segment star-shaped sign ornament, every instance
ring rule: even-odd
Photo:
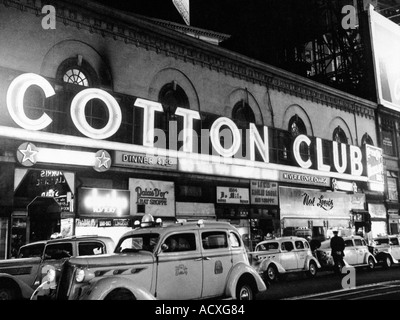
[[[109,153],[107,151],[103,150],[100,150],[96,152],[95,157],[96,158],[95,162],[95,166],[93,167],[96,171],[101,172],[107,171],[111,166],[111,157]]]
[[[27,142],[25,142],[18,147],[17,154],[17,160],[24,166],[33,166],[37,161],[36,157],[38,153],[38,151],[35,145],[31,143]]]

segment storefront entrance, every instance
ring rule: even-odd
[[[29,230],[27,230],[27,241],[32,242],[42,240],[48,240],[52,235],[56,233],[60,233],[61,217],[61,209],[59,204],[51,197],[38,197],[28,205]]]
[[[61,209],[59,204],[51,197],[36,197],[27,207],[27,211],[16,211],[11,214],[11,256],[16,258],[18,250],[21,246],[35,241],[44,240],[48,240],[54,234],[60,232],[61,219]]]

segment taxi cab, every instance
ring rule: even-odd
[[[366,267],[371,270],[375,268],[377,261],[373,254],[370,251],[365,239],[359,236],[349,236],[343,237],[345,245],[344,254],[344,262],[348,265],[355,267]],[[329,269],[333,267],[334,263],[331,254],[330,240],[325,240],[327,241],[322,242],[320,248],[317,249],[317,256],[323,267]]]
[[[267,290],[266,285],[256,271],[250,266],[245,247],[236,228],[226,222],[213,222],[205,221],[178,223],[163,227],[161,221],[155,221],[151,215],[146,214],[143,218],[140,226],[122,236],[117,245],[113,254],[88,257],[72,257],[63,266],[57,288],[56,299],[81,300],[140,300],[144,299],[181,300],[213,298],[218,297],[245,300],[255,299],[256,294]]]
[[[305,272],[309,277],[314,277],[321,266],[317,259],[313,255],[308,241],[301,237],[292,236],[286,237],[274,238],[260,242],[256,247],[254,252],[249,252],[249,256],[251,257],[251,263],[265,281],[276,281],[278,277],[282,278],[289,273],[298,272]]]
[[[378,263],[382,264],[385,268],[390,268],[394,262],[394,264],[400,264],[400,235],[388,235],[384,236],[379,236],[373,239],[373,243],[370,247],[370,252],[372,252],[378,262]]]

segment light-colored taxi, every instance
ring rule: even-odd
[[[373,243],[370,247],[370,250],[373,254],[378,262],[378,263],[382,264],[385,268],[390,268],[394,264],[400,264],[400,235],[388,235],[386,236],[380,236],[373,239]]]
[[[229,223],[205,221],[179,223],[163,227],[159,222],[155,221],[150,215],[146,214],[143,219],[141,226],[123,235],[117,244],[114,254],[88,257],[75,257],[70,259],[64,264],[59,281],[56,295],[56,299],[81,300],[144,300],[148,299],[179,300],[220,298],[229,298],[245,300],[255,299],[257,293],[265,291],[267,287],[257,272],[250,266],[244,244],[236,228]]]
[[[365,239],[359,236],[351,236],[343,237],[345,245],[344,254],[344,259],[345,263],[351,266],[356,267],[366,267],[371,270],[375,268],[377,261],[373,254],[370,252],[369,248]],[[320,247],[316,250],[318,259],[323,267],[329,269],[333,267],[334,265],[333,259],[331,255],[330,239],[322,242]]]
[[[263,241],[257,244],[255,251],[249,253],[252,265],[263,278],[266,281],[276,281],[280,277],[282,278],[289,273],[298,272],[305,272],[309,277],[314,277],[321,266],[317,259],[312,254],[308,241],[302,237],[285,237],[275,238]]]

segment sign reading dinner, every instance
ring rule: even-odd
[[[39,138],[55,144],[62,140],[85,147],[95,146],[92,141],[96,141],[96,147],[120,152],[117,165],[143,165],[171,167],[176,166],[176,162],[171,162],[175,156],[178,160],[178,170],[195,171],[205,171],[207,167],[195,166],[197,159],[192,155],[198,155],[202,161],[263,168],[260,164],[279,163],[274,152],[281,147],[273,136],[277,130],[264,126],[257,126],[253,123],[249,123],[248,128],[242,130],[229,118],[223,116],[212,120],[206,128],[200,125],[201,119],[206,116],[199,111],[178,107],[173,117],[179,121],[169,121],[167,133],[156,127],[156,118],[164,113],[163,105],[158,102],[137,98],[127,107],[140,110],[141,117],[133,119],[123,119],[123,113],[117,99],[104,90],[96,88],[88,88],[76,93],[69,106],[69,115],[73,124],[83,137],[63,135],[62,130],[49,134],[45,132]],[[288,151],[288,160],[283,165],[295,166],[306,170],[310,169],[328,173],[350,174],[354,177],[365,177],[365,153],[358,146],[348,145],[301,134],[292,138]],[[25,110],[24,97],[28,89],[33,86],[42,92],[45,100],[57,94],[49,81],[40,75],[29,73],[18,75],[12,82],[7,91],[7,109],[11,118],[20,127],[31,132],[46,130],[54,120],[44,111],[38,118],[30,118]],[[96,129],[90,125],[85,116],[86,105],[93,99],[101,100],[107,110],[106,126]],[[141,142],[129,143],[116,141],[115,137],[127,136],[120,131],[123,123],[133,122],[133,126],[141,129]],[[1,131],[2,136],[7,136],[7,130],[4,126]],[[181,163],[181,159],[189,160],[193,162]],[[22,137],[27,135],[17,132]],[[102,144],[97,141],[105,140]]]

